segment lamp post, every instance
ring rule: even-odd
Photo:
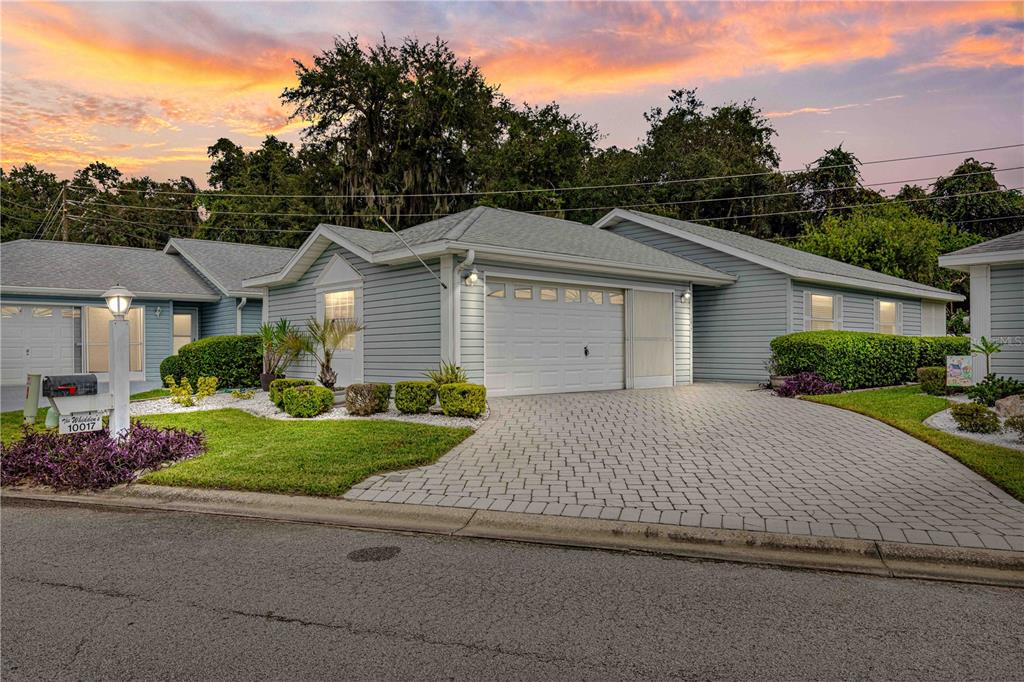
[[[109,354],[108,361],[109,381],[112,400],[112,409],[109,421],[109,431],[113,437],[122,437],[128,433],[130,426],[129,406],[130,396],[130,362],[129,323],[126,318],[134,296],[130,291],[118,284],[102,295],[113,318],[109,323]]]

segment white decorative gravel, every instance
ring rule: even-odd
[[[381,419],[429,424],[441,426],[479,428],[487,417],[487,413],[477,419],[428,414],[415,415],[399,413],[392,401],[387,412],[375,414],[367,417],[350,415],[343,405],[337,405],[326,413],[310,418],[294,418],[276,407],[270,400],[268,392],[258,391],[251,398],[246,400],[233,397],[230,393],[218,393],[191,407],[185,407],[172,402],[170,398],[136,401],[131,403],[130,410],[132,416],[193,412],[232,408],[239,409],[260,417],[285,420],[306,421],[336,419]]]
[[[924,423],[933,428],[964,438],[1024,451],[1024,445],[1017,438],[1016,432],[1005,430],[999,433],[985,434],[967,432],[959,430],[957,425],[951,414],[951,410],[948,409],[937,413],[927,418]]]

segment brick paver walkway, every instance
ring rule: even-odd
[[[1024,505],[936,449],[868,417],[809,402],[780,398],[742,385],[698,384],[679,388],[505,398],[491,401],[492,416],[478,432],[432,466],[369,478],[345,495],[350,499],[447,506],[774,532],[1024,551]]]

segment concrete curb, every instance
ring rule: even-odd
[[[198,513],[373,530],[409,532],[624,551],[864,574],[888,577],[932,579],[1024,588],[1024,552],[944,547],[730,530],[706,529],[668,525],[412,505],[353,501],[341,499],[144,485],[127,485],[100,492],[62,493],[36,488],[14,488],[1,491],[0,502],[32,500],[51,503]]]

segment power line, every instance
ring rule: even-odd
[[[995,217],[996,218],[982,218],[959,221],[950,221],[950,224],[960,227],[966,224],[981,222],[996,222],[1015,219],[1024,219],[1024,214],[1015,214],[1015,215]],[[804,235],[795,235],[793,236],[780,236],[767,238],[772,242],[800,239]]]
[[[64,195],[63,187],[61,191],[50,206],[40,223],[39,229],[34,234],[34,238],[38,239],[41,235],[45,235],[49,228],[47,224],[51,219],[55,218],[57,214],[56,210],[59,203]]]
[[[930,177],[888,181],[804,190],[779,191],[773,194],[686,200],[675,202],[648,202],[640,204],[579,207],[556,209],[564,213],[587,211],[608,211],[618,208],[646,208],[660,206],[677,206],[781,197],[802,196],[880,185],[922,181],[942,177],[937,175]],[[215,214],[223,215],[316,218],[371,218],[375,216],[357,213],[294,213],[286,211],[223,211],[215,210]],[[196,208],[177,208],[169,206],[138,206],[100,202],[68,200],[70,204],[77,206],[100,206],[132,210],[192,213]],[[442,217],[453,213],[407,213],[402,217],[413,218],[425,218]],[[987,174],[989,170],[958,173],[947,177],[963,177]],[[524,213],[550,213],[554,209],[538,209],[521,212]],[[1020,170],[1024,165],[999,170]]]
[[[867,161],[856,164],[837,164],[825,166],[777,171],[764,171],[749,173],[669,180],[663,180],[629,183],[575,186],[554,188],[537,188],[510,190],[487,190],[431,193],[395,194],[384,193],[378,194],[253,194],[212,191],[206,196],[221,197],[329,199],[401,199],[443,197],[484,196],[610,189],[632,187],[660,186],[720,180],[745,178],[779,174],[785,175],[798,173],[815,172],[831,169],[899,162],[1022,147],[1024,143],[1013,144],[937,153]],[[203,191],[189,192],[143,189],[118,189],[118,192],[130,192],[150,195],[155,194],[185,196],[203,196]],[[97,189],[92,186],[68,185],[73,189],[80,191]]]

